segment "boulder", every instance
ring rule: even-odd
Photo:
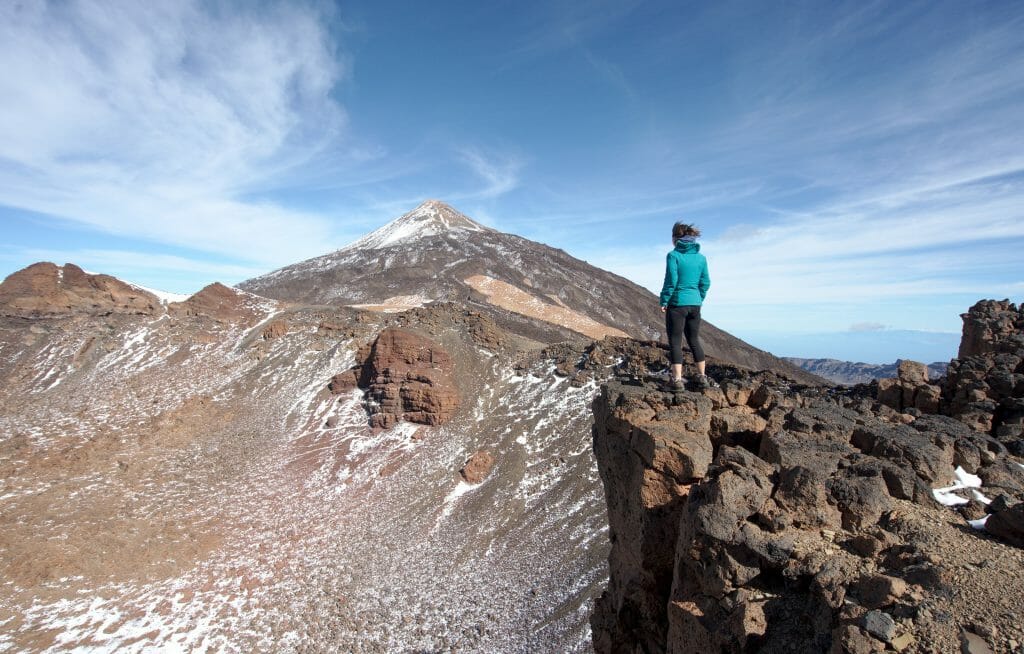
[[[928,380],[928,368],[926,364],[909,360],[899,360],[897,371],[897,376],[900,381],[907,384],[916,385],[925,384]]]
[[[494,457],[488,452],[481,450],[471,455],[467,460],[460,472],[460,474],[464,481],[471,484],[478,484],[483,482],[490,473],[494,465],[495,461]]]
[[[1012,545],[1019,547],[1024,547],[1024,503],[1019,503],[1008,508],[992,513],[985,524],[986,531]]]

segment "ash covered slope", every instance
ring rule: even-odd
[[[546,245],[484,227],[444,203],[432,200],[342,249],[241,283],[239,288],[281,301],[309,305],[353,305],[396,310],[433,301],[465,302],[492,315],[502,326],[546,343],[572,338],[575,332],[593,338],[611,335],[657,340],[664,331],[664,320],[653,293],[619,276],[603,270]],[[708,355],[749,368],[774,370],[807,383],[822,383],[821,379],[749,345],[706,322],[701,333]]]
[[[982,301],[964,315],[964,342],[930,414],[912,406],[901,410],[890,407],[887,386],[867,385],[844,390],[796,387],[764,373],[721,370],[722,388],[703,394],[668,394],[646,385],[606,384],[595,404],[594,450],[606,491],[610,525],[610,585],[597,603],[592,621],[596,652],[845,652],[898,651],[936,652],[983,651],[966,640],[987,641],[993,651],[1018,651],[1024,633],[1014,611],[1024,599],[1024,584],[1019,573],[1019,547],[1024,547],[1024,338],[1024,312],[1008,302]],[[916,392],[924,383],[924,365],[908,363],[895,383]]]
[[[111,278],[83,277],[69,266],[34,269],[46,278],[0,286],[0,568],[0,651],[64,651],[80,647],[127,651],[435,651],[572,652],[589,650],[589,601],[606,576],[605,513],[589,444],[595,380],[620,357],[565,347],[550,353],[524,353],[514,347],[520,341],[485,316],[445,303],[392,315],[346,308],[295,309],[215,283],[183,302],[164,305]],[[390,328],[392,357],[429,341],[429,365],[442,361],[451,374],[432,376],[414,368],[409,383],[390,378],[392,361],[360,362],[364,352],[381,355],[380,335]],[[56,291],[70,271],[76,298],[103,284],[117,291],[105,300],[74,300]],[[339,381],[359,363],[377,374],[368,392]],[[470,475],[459,475],[470,456],[480,451]],[[584,358],[594,369],[576,369]]]

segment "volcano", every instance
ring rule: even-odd
[[[295,305],[342,305],[393,312],[438,302],[455,302],[488,313],[503,327],[544,344],[580,337],[627,336],[643,340],[658,340],[664,332],[664,318],[655,295],[631,281],[570,256],[561,250],[481,225],[444,203],[433,199],[340,250],[283,268],[239,284],[240,289]],[[821,379],[752,346],[705,322],[701,337],[710,356],[756,370],[770,369],[807,383],[822,383]]]

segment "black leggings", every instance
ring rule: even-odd
[[[669,338],[672,364],[683,364],[682,343],[682,338],[684,334],[695,363],[699,363],[705,360],[705,355],[699,339],[699,331],[701,323],[700,305],[688,305],[684,306],[669,306],[666,311],[666,328]]]

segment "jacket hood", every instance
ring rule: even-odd
[[[688,242],[678,241],[676,245],[675,250],[681,253],[700,252],[700,247],[699,243],[693,242]]]

